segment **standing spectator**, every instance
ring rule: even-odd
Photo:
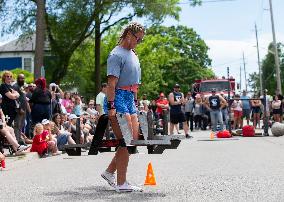
[[[190,130],[193,131],[193,118],[194,116],[193,111],[195,103],[195,101],[193,97],[192,98],[192,93],[189,91],[187,94],[185,101],[185,113],[186,119],[188,126],[189,128],[190,126]]]
[[[179,84],[175,84],[173,92],[172,91],[169,95],[170,111],[170,135],[173,135],[174,126],[181,122],[183,123],[183,127],[185,134],[186,138],[190,138],[193,137],[188,134],[188,132],[189,132],[185,117],[184,113],[182,111],[181,107],[184,102],[184,97],[183,93],[180,92],[180,88]]]
[[[281,122],[281,121],[280,117],[282,113],[281,104],[282,104],[281,100],[279,100],[277,95],[275,95],[271,105],[272,108],[273,118],[275,122]]]
[[[280,90],[278,88],[275,92],[275,96],[276,94],[278,96],[278,100],[282,101],[281,102],[281,106],[280,109],[281,107],[280,121],[281,123],[283,119],[284,102],[284,98],[283,95],[280,94]]]
[[[224,95],[224,92],[220,92],[220,96],[224,98],[226,100],[226,104],[225,102],[221,107],[221,111],[224,124],[226,126],[226,130],[230,129],[229,128],[229,120],[228,122],[229,117],[228,110],[228,102]]]
[[[25,83],[25,78],[24,74],[19,74],[17,78],[17,82],[13,85],[13,87],[19,94],[20,95],[19,100],[19,107],[17,110],[17,114],[14,123],[15,134],[18,142],[21,144],[21,135],[23,128],[25,124],[26,112],[29,107],[29,105],[27,101],[26,95],[24,91],[23,87]]]
[[[242,110],[243,108],[242,113],[243,114],[242,118],[246,118],[247,124],[248,126],[249,124],[251,110],[250,101],[248,100],[242,100]],[[239,98],[244,99],[250,99],[250,98],[248,95],[247,97],[247,93],[244,89],[242,96]],[[243,125],[243,119],[241,122],[241,128]]]
[[[64,97],[61,102],[61,103],[66,110],[67,113],[71,113],[73,109],[74,105],[74,104],[71,99],[71,95],[70,92],[66,92],[64,93]]]
[[[32,108],[31,112],[32,124],[33,126],[38,123],[41,123],[42,120],[45,119],[49,120],[51,117],[51,94],[49,90],[47,89],[46,88],[46,81],[44,78],[40,78],[35,81],[36,85],[36,87],[34,91],[30,100],[31,108]]]
[[[212,131],[215,132],[217,131],[217,126],[219,122],[220,126],[221,130],[223,130],[223,121],[222,114],[220,110],[222,105],[223,105],[227,102],[226,101],[222,96],[216,95],[216,89],[212,89],[211,91],[212,95],[207,99],[206,100],[206,106],[209,111],[210,111],[211,123]]]
[[[261,105],[261,101],[259,100],[252,100],[251,103],[252,108],[253,120],[253,125],[256,129],[257,125],[258,124],[260,128],[260,119]],[[258,98],[258,96],[256,95],[254,95],[254,98]]]
[[[156,112],[158,119],[161,119],[162,118],[163,110],[168,110],[169,108],[169,103],[163,92],[161,92],[159,96],[159,99],[157,99],[155,105],[157,106],[156,111]]]
[[[57,84],[53,83],[52,82],[49,86],[49,88],[51,95],[51,111],[52,115],[56,113],[60,113],[62,112],[60,99],[64,97],[64,93],[63,92]]]
[[[0,87],[0,92],[3,98],[2,103],[2,109],[5,115],[9,117],[9,119],[7,123],[7,125],[12,126],[12,124],[15,118],[17,113],[16,111],[19,107],[19,104],[18,99],[20,95],[19,94],[11,85],[13,81],[13,76],[11,72],[9,71],[4,71],[2,77],[2,83]]]
[[[147,95],[145,94],[143,94],[142,99],[139,104],[140,104],[141,109],[145,110],[143,111],[148,111],[149,110],[148,106],[149,108],[150,102],[151,101],[147,100]]]
[[[202,128],[202,122],[203,108],[203,104],[202,99],[199,93],[198,95],[197,93],[193,108],[194,120],[195,124],[195,128]]]
[[[232,128],[236,129],[241,128],[242,124],[241,125],[242,117],[242,107],[243,109],[242,101],[238,99],[241,97],[237,94],[236,94],[234,98],[237,99],[233,101],[232,106],[232,107],[234,111],[234,127]]]
[[[106,83],[102,83],[101,87],[101,91],[96,97],[96,109],[99,113],[99,115],[105,114],[104,107],[103,108],[104,104],[104,100],[106,96],[107,86],[107,84]]]

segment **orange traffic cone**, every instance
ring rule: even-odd
[[[214,133],[215,132],[211,131],[210,136],[210,140],[213,140],[214,138]]]
[[[150,162],[148,165],[147,173],[144,185],[156,185],[156,183],[155,176],[153,170],[152,165]]]

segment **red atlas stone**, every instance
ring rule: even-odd
[[[244,137],[251,137],[255,136],[255,130],[253,126],[247,125],[242,128],[242,132]]]
[[[224,131],[220,131],[217,133],[217,137],[220,138],[231,138],[232,136],[229,131],[225,130]]]

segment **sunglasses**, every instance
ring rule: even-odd
[[[135,37],[137,44],[141,43],[143,39],[138,37],[131,31],[131,34]]]
[[[12,78],[12,76],[6,76],[6,78]]]

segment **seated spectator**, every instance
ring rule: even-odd
[[[82,112],[82,105],[81,100],[79,96],[77,96],[75,97],[75,101],[74,105],[75,103],[73,110],[72,109],[72,114],[75,114],[77,116],[81,116]]]
[[[12,145],[13,150],[17,153],[15,154],[18,155],[23,151],[29,148],[30,146],[23,145],[19,145],[19,144],[16,139],[15,132],[14,134],[14,129],[12,127],[8,126],[5,120],[5,117],[3,112],[0,106],[0,121],[2,121],[2,129],[0,129],[0,135],[1,135],[6,138],[8,143],[11,145]]]
[[[94,100],[90,100],[88,106],[87,110],[85,111],[90,115],[99,115],[99,113],[100,112],[96,111],[95,107],[95,103]]]
[[[1,153],[1,150],[0,153],[0,164],[1,162],[1,161],[5,160],[5,158],[4,154]]]
[[[39,123],[35,125],[34,130],[34,135],[33,142],[31,150],[31,152],[38,152],[38,154],[42,157],[46,157],[44,156],[48,155],[48,152],[51,152],[53,156],[59,154],[58,151],[55,141],[52,140],[53,138],[51,134],[50,134],[48,130],[44,130],[43,124]]]
[[[77,141],[76,140],[76,127],[77,119],[81,118],[79,116],[78,118],[75,114],[71,114],[69,117],[69,121],[70,125],[68,131],[73,134],[72,135],[73,140]],[[84,125],[82,124],[80,124],[80,141],[79,139],[80,144],[83,144],[84,142],[84,135],[82,129],[83,131]]]
[[[66,92],[64,93],[64,97],[61,101],[61,103],[65,108],[67,113],[71,113],[73,109],[74,105],[74,103],[72,101],[70,92]]]
[[[54,114],[52,119],[53,123],[51,124],[52,134],[55,134],[57,139],[57,146],[59,147],[67,144],[76,144],[74,140],[73,140],[71,136],[72,134],[66,130],[65,129],[61,124],[61,118],[60,114],[56,113],[57,114]]]

